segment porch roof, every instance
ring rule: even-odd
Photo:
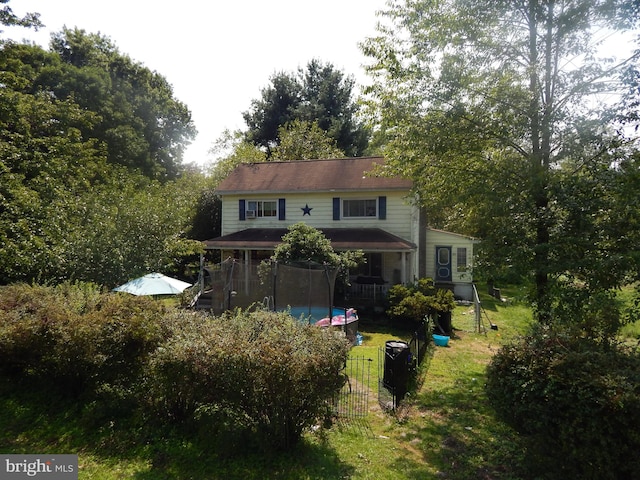
[[[330,240],[333,248],[339,251],[360,249],[367,252],[395,252],[412,251],[416,249],[416,245],[410,242],[379,228],[320,228],[326,238]],[[204,241],[205,249],[212,250],[224,249],[245,250],[272,250],[282,242],[282,237],[289,231],[284,228],[250,228],[227,235]]]

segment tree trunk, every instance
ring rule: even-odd
[[[543,13],[539,10],[539,1],[529,0],[529,45],[530,67],[529,87],[531,98],[530,107],[531,129],[531,153],[530,157],[531,187],[531,194],[535,204],[535,243],[533,247],[533,261],[535,285],[536,318],[543,323],[548,323],[550,319],[550,305],[548,287],[548,268],[550,229],[548,186],[548,177],[550,161],[550,146],[551,142],[550,119],[553,106],[552,91],[552,49],[551,49],[554,2],[551,0],[546,7],[545,24],[544,78],[542,87],[538,75],[539,70],[538,37],[538,22]]]

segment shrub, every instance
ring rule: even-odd
[[[65,284],[57,287],[16,285],[0,288],[0,362],[4,373],[16,377],[30,377],[70,395],[91,394],[104,389],[104,383],[128,388],[137,381],[137,375],[150,352],[154,351],[164,337],[161,319],[165,311],[163,305],[146,298],[100,293],[95,286]]]
[[[52,388],[85,401],[84,411],[90,420],[102,421],[110,416],[154,411],[169,423],[187,420],[186,425],[200,425],[209,436],[217,433],[222,445],[238,447],[246,443],[263,448],[288,448],[299,440],[304,429],[332,414],[328,400],[344,385],[343,369],[350,345],[342,334],[301,323],[284,313],[255,312],[249,313],[238,311],[220,318],[213,318],[194,312],[164,308],[161,303],[145,298],[116,294],[102,294],[85,286],[53,287],[16,285],[0,288],[0,373],[15,379],[35,379],[33,384],[49,392]]]
[[[488,368],[486,391],[491,404],[500,417],[521,433],[528,435],[540,453],[546,467],[545,478],[640,478],[640,463],[632,461],[640,447],[640,356],[639,351],[577,335],[573,330],[555,331],[539,326],[526,337],[516,343],[505,346],[496,354]]]
[[[245,447],[286,449],[298,442],[304,429],[326,418],[331,413],[327,401],[343,386],[344,378],[340,373],[345,363],[349,344],[341,334],[301,323],[284,313],[236,311],[221,318],[205,321],[193,322],[189,328],[174,336],[154,354],[149,366],[149,401],[159,412],[172,418],[206,420],[210,434],[217,433],[229,448],[230,438],[243,439]]]
[[[387,314],[391,319],[402,322],[408,322],[414,324],[422,322],[428,316],[433,316],[439,313],[450,312],[455,308],[455,302],[453,293],[451,291],[442,289],[436,289],[432,279],[428,278],[421,278],[415,284],[405,285],[398,284],[391,287],[388,292],[386,297],[387,305]]]

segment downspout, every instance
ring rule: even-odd
[[[419,209],[418,234],[418,278],[425,278],[427,275],[426,269],[427,259],[427,212],[425,206],[420,206]]]

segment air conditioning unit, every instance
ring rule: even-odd
[[[246,213],[246,218],[249,219],[255,219],[256,217],[256,211],[254,210],[247,210]]]

